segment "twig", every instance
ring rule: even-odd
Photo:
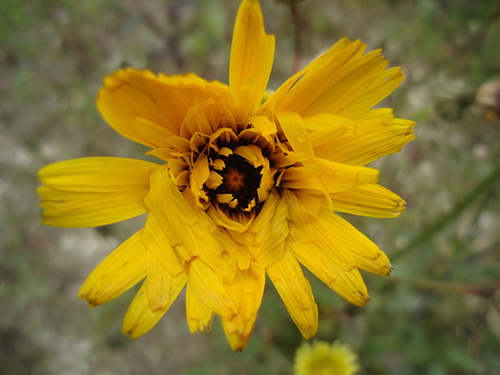
[[[473,189],[456,204],[452,209],[452,210],[438,218],[426,227],[421,230],[402,250],[391,256],[391,260],[394,262],[404,256],[411,252],[411,251],[427,241],[434,235],[440,231],[453,220],[457,217],[479,197],[491,187],[500,177],[500,165],[499,165]]]
[[[420,288],[429,289],[440,292],[448,292],[460,294],[472,294],[489,299],[494,300],[494,296],[497,291],[500,290],[500,282],[498,282],[492,286],[484,287],[473,286],[465,284],[458,284],[426,279],[420,279],[418,280],[409,278],[397,277],[393,277],[388,280],[399,284],[400,282],[407,283]]]
[[[294,57],[292,69],[292,75],[299,71],[302,54],[302,23],[300,15],[300,11],[297,2],[293,1],[289,1],[288,4],[292,17],[294,25]]]

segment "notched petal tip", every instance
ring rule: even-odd
[[[392,273],[394,269],[394,265],[393,267],[392,263],[389,262],[389,266],[387,270],[387,274],[384,276],[388,277],[391,276]]]
[[[237,111],[237,117],[240,122],[257,108],[266,89],[273,63],[275,48],[275,41],[274,36],[265,33],[263,18],[259,0],[244,0],[241,4],[236,18],[231,49],[229,73],[229,85],[235,100]]]
[[[367,292],[366,293],[359,291],[356,292],[358,293],[354,296],[353,297],[353,301],[348,301],[350,302],[357,306],[362,307],[366,306],[366,305],[370,300],[371,302],[371,297],[369,296]]]
[[[247,345],[250,339],[253,332],[254,327],[252,325],[250,332],[242,332],[228,328],[227,325],[223,325],[227,340],[231,347],[234,352],[241,352]]]
[[[88,309],[93,309],[97,307],[103,303],[99,303],[97,299],[95,299],[89,298],[89,296],[85,294],[82,294],[80,290],[80,293],[78,294],[78,298],[87,302],[87,305]]]

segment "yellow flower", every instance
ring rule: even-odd
[[[167,311],[186,285],[186,314],[190,332],[210,330],[214,314],[219,315],[230,345],[235,350],[243,350],[252,333],[263,294],[266,274],[275,286],[291,316],[305,338],[310,339],[317,330],[318,313],[309,282],[303,275],[300,263],[351,303],[362,306],[370,299],[358,268],[386,276],[392,270],[388,258],[378,247],[333,211],[383,218],[399,216],[405,203],[400,197],[377,184],[379,171],[364,166],[384,155],[399,151],[402,146],[413,139],[413,122],[395,118],[391,109],[370,109],[395,90],[404,78],[399,67],[386,70],[387,62],[378,50],[364,55],[365,45],[359,41],[342,40],[287,81],[262,104],[273,62],[275,46],[274,37],[265,33],[260,5],[257,0],[243,0],[236,19],[230,59],[229,85],[207,81],[193,74],[169,76],[131,69],[120,70],[106,78],[97,98],[97,106],[104,119],[121,135],[152,148],[148,153],[160,159],[158,163],[123,158],[93,157],[62,162],[47,166],[39,172],[41,203],[45,224],[62,227],[81,227],[106,225],[147,213],[145,226],[110,254],[91,274],[82,286],[79,296],[94,306],[107,302],[144,280],[124,319],[123,332],[135,338],[149,331]]]
[[[294,365],[295,375],[353,375],[359,368],[356,354],[346,345],[342,345],[336,342],[331,345],[323,341],[317,341],[312,344],[305,343],[298,348],[296,352]]]

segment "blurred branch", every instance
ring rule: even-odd
[[[301,27],[300,12],[297,3],[289,3],[289,7],[291,12],[294,24],[294,35],[295,41],[294,39],[295,44],[294,49],[294,59],[292,69],[292,75],[299,71],[300,67],[300,62],[302,54],[302,42]]]
[[[483,366],[482,355],[481,357],[482,352],[481,348],[482,346],[486,321],[487,309],[484,309],[481,315],[480,319],[478,319],[476,328],[473,333],[470,341],[471,353],[476,362],[481,363]]]
[[[479,197],[484,193],[487,192],[500,177],[500,164],[494,170],[481,181],[466,195],[448,212],[438,218],[420,231],[402,250],[391,256],[391,260],[394,262],[407,255],[413,250],[430,239],[448,225],[452,221],[456,218]]]
[[[419,288],[428,289],[435,291],[448,293],[447,292],[462,294],[473,294],[485,298],[493,300],[495,294],[500,288],[500,281],[491,286],[485,287],[481,287],[464,284],[458,284],[426,279],[416,279],[397,277],[391,277],[389,280],[396,283],[406,283]]]
[[[299,71],[300,67],[300,63],[302,55],[302,21],[298,4],[303,0],[277,0],[278,3],[282,3],[288,6],[290,10],[294,26],[294,59],[292,69],[292,75]]]

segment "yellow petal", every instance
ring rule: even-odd
[[[244,158],[244,159],[255,167],[263,166],[264,168],[269,169],[269,162],[267,158],[263,156],[261,148],[257,146],[253,145],[248,145],[246,146],[239,146],[234,150],[234,154],[238,155]]]
[[[353,108],[360,108],[359,103],[365,101],[369,101],[373,105],[377,104],[396,89],[404,79],[400,68],[395,69],[399,74],[396,86],[391,85],[379,87],[380,92],[376,90],[372,91],[369,88],[382,77],[387,77],[386,73],[390,71],[383,71],[387,66],[388,62],[384,60],[380,50],[375,50],[357,59],[352,59],[346,63],[334,73],[335,77],[328,85],[323,92],[321,92],[303,113],[304,117],[321,113],[332,113],[348,117],[344,114],[354,112]],[[325,68],[324,75],[329,70]],[[306,91],[301,95],[307,95]],[[385,89],[390,87],[390,91]]]
[[[290,315],[304,337],[304,338],[309,339],[315,335],[318,325],[318,309],[313,296],[311,287],[308,281],[304,276],[301,267],[293,255],[287,250],[281,259],[268,267],[266,271],[281,297]]]
[[[191,149],[190,144],[190,140],[179,136],[180,137],[175,136],[177,137],[172,137],[166,140],[166,142],[167,146],[181,154],[184,153],[190,153]]]
[[[186,293],[186,315],[190,332],[193,333],[206,331],[206,333],[210,333],[212,325],[213,317],[213,311],[194,293],[189,285],[188,285]]]
[[[215,235],[218,234],[219,230],[213,222],[204,211],[194,206],[193,200],[188,198],[192,206],[191,207],[196,216],[198,221],[190,229],[199,245],[199,255],[202,260],[211,266],[212,269],[217,273],[221,274],[224,268],[223,261],[221,254],[225,250],[219,241],[220,237]]]
[[[189,166],[184,160],[174,159],[170,160],[168,160],[168,166],[169,170],[173,177],[177,178],[178,179],[180,174],[183,174],[183,172],[188,172]]]
[[[349,136],[343,136],[331,141],[328,147],[318,148],[315,149],[317,156],[323,158],[334,161],[354,165],[365,165],[381,157],[400,151],[403,146],[415,138],[414,131],[414,122],[402,119],[395,119],[389,123],[385,123],[382,119],[378,120],[368,120],[358,124],[355,135]]]
[[[131,304],[124,318],[122,329],[123,334],[130,334],[131,339],[135,339],[146,333],[157,324],[157,323],[168,310],[186,284],[186,274],[183,273],[176,277],[173,277],[170,284],[169,301],[167,306],[160,310],[152,310],[149,300],[148,283],[144,282]]]
[[[173,77],[172,80],[164,76],[157,80],[153,80],[148,83],[148,90],[168,120],[176,130],[175,133],[179,135],[179,130],[188,110],[193,105],[193,93],[183,88],[189,86],[190,78],[185,79],[188,82],[180,82]],[[200,86],[198,93],[203,91]],[[174,81],[178,84],[168,84],[173,82]]]
[[[297,223],[297,229],[294,229],[293,237],[305,244],[313,243],[323,251],[328,251],[327,257],[347,271],[351,271],[354,266],[383,276],[388,276],[392,268],[388,258],[373,242],[344,219],[334,213],[322,208],[316,221],[309,223],[310,228],[308,233],[306,230],[307,225]],[[334,242],[330,241],[331,238],[335,238]],[[312,236],[308,235],[312,232]]]
[[[211,97],[208,87],[210,83],[199,77],[194,74],[188,74],[180,76],[170,76],[160,75],[159,80],[149,81],[148,88],[155,101],[163,110],[164,114],[170,121],[178,131],[179,131],[184,120],[188,112],[195,104]]]
[[[234,283],[236,269],[232,267],[236,261],[239,269],[249,269],[252,259],[251,250],[252,252],[253,237],[247,232],[240,233],[227,230],[226,232],[217,231],[214,234],[218,241],[223,247],[225,251],[222,255],[224,262],[224,269],[223,273],[224,277],[224,283],[229,284]]]
[[[146,259],[147,275],[146,283],[148,284],[148,296],[151,309],[155,311],[162,310],[168,306],[170,298],[170,289],[173,276],[164,268],[152,252],[148,250]]]
[[[315,163],[302,167],[296,167],[287,169],[283,175],[281,186],[285,188],[294,189],[304,189],[317,190],[326,194],[334,193],[351,189],[365,184],[378,182],[379,171],[375,169],[371,168],[355,166],[334,162],[323,159],[316,158]]]
[[[210,170],[209,177],[206,182],[206,186],[210,189],[215,190],[221,185],[223,181],[223,177],[218,173],[213,170]],[[216,160],[220,160],[222,159],[218,159]]]
[[[172,180],[168,170],[168,166],[162,166],[151,175],[151,190],[145,201],[147,206],[156,218],[163,235],[159,235],[167,240],[181,262],[191,261],[193,257],[198,257],[210,265],[215,272],[222,273],[223,269],[223,262],[220,256],[223,250],[213,235],[217,228],[214,223],[201,208],[197,207],[195,199],[189,189],[182,194]]]
[[[79,293],[79,298],[87,300],[91,306],[96,306],[107,302],[117,297],[127,290],[131,288],[146,276],[146,249],[141,240],[144,231],[141,229],[118,247],[96,267],[86,280],[82,286]]]
[[[52,164],[42,169],[38,174],[42,185],[37,191],[41,197],[41,207],[45,209],[43,213],[44,224],[65,227],[79,227],[104,225],[128,219],[148,211],[143,200],[149,188],[149,175],[160,166],[156,164],[132,159],[105,157],[92,157],[72,160]]]
[[[289,233],[288,218],[288,206],[285,198],[279,198],[279,194],[274,191],[266,202],[260,214],[257,219],[249,230],[249,232],[255,232],[254,246],[259,248],[255,256],[258,266],[264,269],[282,258],[284,251],[285,241]],[[277,203],[275,195],[279,199]]]
[[[344,236],[342,236],[337,240],[335,234],[340,233],[340,229],[336,227],[340,218],[337,214],[331,212],[324,208],[322,208],[318,215],[316,221],[307,223],[293,223],[296,225],[291,225],[291,231],[296,239],[305,244],[315,243],[319,247],[323,247],[322,251],[326,252],[329,259],[334,260],[337,265],[348,271],[355,267],[354,261],[350,251],[345,251],[343,242]],[[313,236],[311,238],[306,230],[308,226],[312,229]],[[335,237],[335,241],[331,240]]]
[[[253,129],[257,132],[261,133],[264,136],[270,136],[276,134],[277,132],[276,124],[272,121],[271,121],[265,116],[254,116],[250,118],[251,125],[252,124],[253,125]],[[266,139],[270,140],[271,138],[270,137],[266,138]]]
[[[231,50],[229,77],[229,85],[238,113],[237,121],[247,118],[251,112],[257,108],[266,89],[273,63],[275,44],[274,36],[265,34],[263,19],[259,1],[255,0],[244,0],[241,4],[236,18]]]
[[[162,75],[158,77],[148,71],[139,71],[129,68],[116,72],[105,79],[104,84],[99,92],[96,104],[102,116],[117,132],[130,139],[150,147],[157,147],[163,141],[165,131],[157,129],[153,132],[150,126],[145,124],[155,124],[169,132],[178,135],[188,110],[198,103],[211,99],[217,101],[221,99],[231,112],[233,108],[228,87],[218,82],[208,82],[193,74],[169,77]],[[137,123],[135,118],[140,118],[143,123]]]
[[[195,257],[188,265],[188,283],[193,292],[199,297],[201,301],[217,314],[228,319],[232,319],[237,314],[237,310],[233,302],[223,287],[221,282],[213,270],[201,260]]]
[[[41,206],[45,211],[42,212],[43,218],[42,224],[58,227],[76,228],[77,227],[92,227],[106,225],[114,223],[138,216],[147,212],[147,208],[144,203],[144,198],[148,192],[148,189],[129,191],[131,192],[103,193],[63,192],[44,186],[38,188],[38,192],[41,197]]]
[[[223,280],[224,284],[232,285],[235,281],[238,274],[239,266],[238,267],[238,262],[235,256],[232,256],[235,254],[230,254],[226,252],[225,251],[222,255],[222,256],[224,260],[224,267]]]
[[[303,191],[284,190],[284,196],[287,202],[288,209],[289,213],[289,218],[297,223],[308,223],[312,221],[316,221],[318,217],[319,212],[323,205],[320,199],[310,195]]]
[[[322,208],[315,222],[305,223],[298,223],[291,226],[290,235],[287,241],[288,249],[292,251],[300,262],[325,283],[350,302],[357,305],[363,306],[369,298],[365,285],[357,268],[358,264],[352,244],[360,242],[363,235],[356,231],[350,231],[348,236],[343,232],[346,228],[342,220],[334,213]]]
[[[184,75],[168,76],[160,74],[159,79],[155,81],[150,81],[148,87],[155,100],[163,110],[165,115],[179,130],[190,108],[194,107],[204,102],[214,101],[223,103],[228,111],[223,111],[226,115],[234,112],[234,106],[228,86],[216,81],[208,81],[192,73]],[[219,113],[221,108],[222,107],[218,107]]]
[[[357,124],[370,123],[374,122],[378,123],[387,124],[394,120],[393,110],[389,108],[378,108],[372,109],[367,111],[359,112],[355,114],[350,114],[349,118]]]
[[[405,207],[405,201],[397,195],[389,190],[377,184],[368,184],[353,189],[331,194],[334,211],[347,213],[364,216],[383,218],[390,218],[399,216]]]
[[[338,294],[349,302],[358,306],[364,306],[369,299],[368,292],[359,272],[355,267],[347,271],[339,265],[327,255],[321,247],[313,244],[303,244],[297,241],[292,240],[289,249],[293,251],[299,261],[323,282],[331,288]]]
[[[265,168],[261,170],[261,180],[259,188],[257,189],[258,203],[263,202],[268,199],[269,194],[273,191],[276,184],[275,176],[276,172],[276,168]]]
[[[221,131],[221,133],[232,134],[236,137],[237,126],[234,117],[233,112],[230,108],[232,107],[232,103],[227,101],[224,95],[218,98],[222,102],[217,102],[214,100],[210,99],[202,103],[202,108],[207,117],[209,124],[214,131],[209,135],[212,141],[218,137],[217,131]],[[229,89],[226,85],[224,89]]]
[[[379,171],[372,168],[353,166],[321,159],[316,159],[324,168],[322,172],[318,177],[326,188],[328,193],[332,193],[349,189],[365,184],[378,182],[379,178]]]
[[[138,117],[159,125],[173,133],[178,133],[178,129],[172,124],[158,105],[148,88],[150,82],[158,80],[156,76],[148,71],[139,71],[129,68],[124,70],[120,70],[105,78],[103,86],[99,92],[96,104],[98,109],[103,117],[109,125],[122,135],[132,140],[150,147],[155,147],[156,141],[152,144],[148,138],[142,136],[139,128],[133,126],[134,120]]]
[[[375,244],[344,219],[334,213],[323,210],[317,223],[313,224],[317,231],[327,231],[330,237],[335,239],[335,244],[329,247],[336,253],[348,254],[348,261],[353,265],[364,270],[384,276],[388,276],[392,269],[388,258]],[[325,241],[326,238],[316,235],[316,242],[319,246],[321,241]]]
[[[213,124],[209,121],[204,110],[203,106],[198,103],[191,107],[188,111],[181,127],[181,136],[189,139],[198,132],[201,135],[208,136],[213,134],[214,129],[212,128]],[[198,151],[198,148],[194,148],[194,150]]]
[[[54,163],[43,168],[38,172],[38,177],[44,185],[63,191],[88,192],[112,192],[145,189],[149,187],[149,175],[160,166],[157,164],[140,160],[112,157],[87,157]]]
[[[291,112],[276,112],[275,115],[287,139],[295,152],[305,154],[309,158],[314,158],[315,156],[313,147],[309,138],[305,123],[301,117],[297,113]]]
[[[309,117],[324,113],[338,114],[344,116],[353,114],[360,111],[367,110],[382,100],[388,95],[400,84],[404,77],[399,68],[385,70],[387,63],[380,54],[380,50],[374,51],[363,56],[366,45],[357,40],[353,42],[343,38],[326,52],[284,83],[271,97],[257,114],[269,114],[273,109],[277,111],[293,111],[304,117]]]
[[[232,218],[228,216],[218,208],[213,205],[208,208],[207,213],[208,215],[215,224],[219,226],[227,229],[233,231],[243,233],[250,227],[256,215],[252,212],[250,217],[246,216],[241,212],[236,213],[236,218]],[[227,197],[220,197],[223,198],[229,198]]]
[[[180,275],[184,271],[180,262],[170,244],[158,221],[153,213],[150,213],[144,227],[144,235],[142,236],[142,240],[151,254],[155,256],[158,261],[163,267],[166,270],[174,276]]]
[[[397,67],[386,70],[381,74],[378,74],[358,97],[355,102],[353,102],[338,113],[344,116],[350,117],[351,114],[356,114],[368,110],[379,103],[397,89],[398,86],[404,81],[405,77],[401,70],[402,69]]]
[[[164,127],[148,120],[140,117],[136,117],[131,123],[132,129],[136,134],[140,134],[143,139],[147,141],[148,145],[149,145],[155,148],[160,148],[165,146],[167,140],[173,137],[176,137],[176,133],[172,132]]]
[[[359,41],[351,42],[345,38],[339,41],[324,54],[317,58],[300,71],[286,81],[268,100],[258,112],[269,114],[272,110],[283,111],[293,111],[308,117],[316,115],[325,112],[325,111],[304,115],[305,110],[312,103],[333,84],[337,81],[337,71],[344,65],[359,58],[363,53],[366,46]]]
[[[151,211],[155,216],[163,232],[171,247],[175,249],[179,256],[188,261],[191,257],[199,255],[199,246],[192,232],[187,225],[194,225],[197,220],[196,216],[192,213],[191,207],[185,201],[185,199],[169,176],[167,166],[162,166],[151,175],[151,188],[150,193],[146,198],[146,204]]]
[[[192,192],[196,199],[203,199],[204,201],[208,201],[208,197],[204,191],[202,190],[204,185],[209,178],[210,174],[208,159],[205,154],[200,154],[194,164],[191,170],[190,181],[190,187]]]
[[[247,344],[253,331],[259,308],[261,303],[264,290],[265,280],[265,273],[261,270],[248,270],[239,270],[234,283],[224,285],[227,292],[234,302],[238,310],[239,314],[233,318],[221,317],[222,324],[229,343],[234,351],[242,351]]]
[[[328,134],[335,137],[341,135],[350,135],[354,134],[356,127],[356,122],[351,119],[344,117],[327,113],[324,113],[303,119],[305,126],[310,132],[310,137],[318,132],[321,134]]]
[[[277,207],[280,203],[280,195],[275,188],[273,189],[264,204],[261,211],[247,231],[255,236],[259,233],[268,229],[273,218],[276,212]],[[251,241],[249,244],[253,243]]]
[[[330,114],[321,114],[316,116],[304,119],[304,124],[309,131],[309,135],[308,137],[315,154],[319,156],[326,152],[329,152],[332,142],[336,141],[339,137],[352,135],[355,133],[357,126],[356,122],[344,117]]]

